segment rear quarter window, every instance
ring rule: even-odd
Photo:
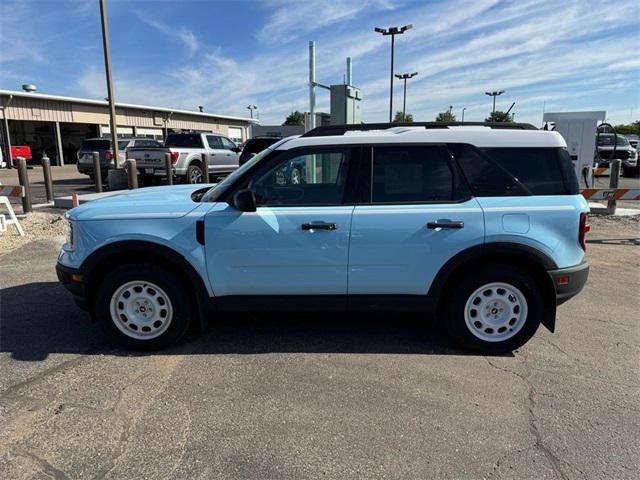
[[[577,183],[569,155],[564,149],[558,148],[481,148],[480,150],[493,160],[500,166],[516,178],[534,195],[564,195],[577,193]]]

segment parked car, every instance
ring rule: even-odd
[[[505,352],[520,347],[532,337],[541,323],[554,332],[556,307],[578,293],[586,282],[589,267],[585,261],[588,203],[579,193],[577,181],[564,140],[557,132],[541,131],[523,123],[500,127],[430,125],[398,128],[386,123],[372,132],[360,132],[366,125],[318,128],[298,137],[284,139],[263,151],[215,186],[177,185],[136,190],[87,203],[68,212],[69,236],[58,257],[57,271],[60,281],[103,327],[108,336],[132,348],[159,348],[178,342],[193,321],[200,327],[215,311],[272,309],[298,311],[412,310],[433,315],[462,346],[482,352]],[[302,184],[281,183],[279,173],[302,161],[312,173]]]
[[[93,161],[93,152],[98,152],[100,160],[102,179],[106,180],[109,169],[114,168],[115,164],[114,154],[112,146],[112,140],[108,138],[95,138],[83,140],[77,154],[77,168],[80,173],[88,175],[92,180],[94,176]],[[162,143],[152,139],[143,138],[118,139],[118,166],[121,167],[124,165],[129,149],[136,147],[141,148],[147,148],[162,147]]]
[[[165,154],[170,152],[173,169],[173,174],[184,182],[192,184],[203,182],[204,166],[202,160],[202,154],[206,155],[208,162],[208,169],[210,174],[216,176],[226,175],[238,168],[240,148],[225,136],[214,133],[176,133],[167,135],[164,147],[152,148],[135,148],[129,150],[129,157],[135,159],[144,182],[148,182],[155,177],[165,177]]]
[[[270,146],[282,139],[282,137],[256,137],[249,140],[245,143],[239,158],[239,164],[240,166],[247,162],[251,158]]]
[[[601,134],[598,137],[598,143],[597,147],[598,157],[596,160],[596,167],[604,167],[609,168],[612,159],[621,159],[621,164],[622,174],[631,176],[638,174],[638,154],[636,149],[632,147],[627,138],[623,135],[615,135],[611,133]]]

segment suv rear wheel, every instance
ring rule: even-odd
[[[543,301],[540,288],[532,277],[517,269],[506,266],[497,266],[488,271],[479,269],[466,275],[458,282],[449,294],[447,324],[448,333],[464,347],[484,353],[502,353],[511,351],[525,344],[535,333],[542,319],[542,309]]]
[[[145,263],[133,263],[118,268],[107,274],[97,290],[95,306],[96,316],[107,336],[129,348],[145,350],[163,348],[178,341],[187,331],[190,316],[189,299],[182,285],[172,273],[160,267]]]

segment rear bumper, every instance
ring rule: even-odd
[[[79,307],[85,310],[88,310],[84,281],[84,276],[80,270],[64,266],[58,262],[56,265],[56,273],[60,282],[73,296],[74,300]]]
[[[556,294],[556,306],[564,303],[579,293],[584,287],[587,281],[589,271],[589,267],[588,263],[584,262],[576,266],[548,271],[552,279]]]

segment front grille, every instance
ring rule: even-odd
[[[630,151],[620,149],[615,151],[615,155],[613,150],[599,150],[600,157],[604,160],[608,160],[616,158],[623,160],[630,158]]]

